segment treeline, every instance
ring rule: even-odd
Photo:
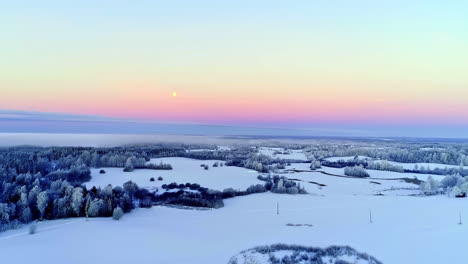
[[[468,165],[468,144],[464,143],[429,143],[407,142],[398,142],[394,141],[386,142],[379,141],[361,142],[341,142],[340,144],[332,143],[321,143],[312,145],[305,149],[305,153],[309,158],[314,157],[319,160],[322,160],[329,157],[366,156],[375,159],[385,160],[406,163],[437,163],[451,165]]]
[[[323,166],[336,168],[357,167],[362,167],[365,169],[386,171],[390,171],[402,173],[426,174],[441,175],[449,175],[458,174],[462,176],[468,176],[468,170],[461,166],[459,167],[449,167],[429,169],[431,167],[419,166],[416,165],[413,169],[406,169],[401,166],[392,164],[384,160],[380,161],[370,161],[368,160],[355,158],[350,160],[341,160],[333,161],[323,160],[321,163]]]
[[[33,147],[22,147],[0,148],[0,164],[5,167],[13,168],[19,173],[24,173],[28,172],[35,174],[39,172],[45,176],[52,172],[60,170],[69,170],[74,166],[85,166],[89,168],[115,167],[123,168],[127,171],[131,171],[134,169],[155,169],[167,170],[172,169],[171,164],[153,164],[148,162],[152,158],[175,157],[180,157],[191,158],[201,160],[222,160],[226,166],[237,166],[255,170],[261,172],[268,172],[278,167],[284,167],[287,161],[272,159],[271,157],[257,154],[255,149],[248,147],[241,147],[228,150],[198,151],[192,152],[186,150],[197,146],[175,144],[159,144],[148,146],[133,146],[106,148],[72,147],[53,147],[49,148]]]

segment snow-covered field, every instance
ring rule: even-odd
[[[14,264],[30,264],[38,261],[50,264],[107,263],[173,263],[218,264],[227,263],[231,257],[244,250],[258,246],[281,243],[324,248],[334,245],[348,245],[360,252],[368,253],[384,263],[424,263],[428,264],[458,263],[467,257],[465,252],[467,225],[459,225],[459,213],[468,219],[466,200],[437,196],[430,197],[410,196],[419,193],[418,186],[398,180],[387,180],[393,178],[412,178],[413,174],[367,170],[373,179],[361,179],[331,176],[316,172],[298,172],[282,174],[288,178],[302,180],[301,184],[308,190],[308,195],[294,195],[267,193],[251,195],[224,200],[225,207],[214,210],[188,210],[165,207],[155,207],[148,209],[136,209],[117,222],[109,218],[73,219],[45,221],[38,224],[38,232],[32,236],[27,233],[28,227],[0,233],[0,256],[14,256]],[[158,187],[165,183],[198,183],[205,187],[221,190],[229,187],[244,189],[253,184],[262,183],[256,179],[258,172],[236,167],[211,167],[215,160],[205,161],[182,158],[164,158],[151,160],[156,163],[162,162],[171,164],[174,170],[137,170],[125,173],[121,168],[105,168],[107,174],[99,174],[99,170],[92,170],[92,180],[85,184],[91,186],[120,185],[130,179],[143,187]],[[309,163],[294,163],[286,169],[308,170]],[[323,167],[322,171],[332,174],[344,175],[343,169]],[[163,176],[163,181],[150,182],[149,178]],[[209,170],[201,169],[200,164],[210,164]],[[321,187],[308,181],[327,185]],[[386,196],[374,196],[381,192]],[[279,203],[280,215],[276,212]]]
[[[414,178],[414,174],[389,172],[384,171],[366,170],[371,176],[371,178],[357,178],[335,177],[320,173],[325,172],[331,174],[345,176],[344,172],[344,168],[332,168],[324,166],[315,172],[295,172],[284,175],[291,179],[297,179],[302,180],[301,184],[305,187],[308,192],[323,195],[355,195],[359,194],[372,195],[381,193],[397,195],[419,194],[419,186],[397,179],[406,178]],[[286,167],[286,171],[290,169],[305,170],[309,170],[307,163],[294,163]],[[314,182],[328,186],[320,186],[310,182]],[[425,178],[418,175],[418,179],[422,180]],[[408,189],[414,190],[408,193]],[[386,193],[389,190],[393,191]]]
[[[180,183],[197,183],[204,187],[219,190],[231,187],[237,189],[244,190],[254,184],[264,183],[257,179],[258,172],[244,168],[227,166],[219,167],[211,167],[215,162],[224,163],[223,161],[215,160],[200,160],[172,157],[174,158],[168,158],[152,159],[150,162],[158,164],[161,162],[172,164],[173,170],[156,170],[142,169],[131,172],[124,172],[122,168],[102,168],[107,172],[104,174],[99,174],[100,169],[92,169],[92,177],[91,181],[84,184],[88,187],[97,186],[103,187],[109,184],[114,186],[119,185],[131,180],[141,187],[147,187],[152,188],[159,187],[163,184],[168,184],[173,182]],[[199,165],[206,164],[210,166],[209,170],[205,170]],[[162,181],[156,180],[159,176],[163,177]],[[149,178],[154,177],[155,181],[151,182]]]
[[[302,150],[286,150],[283,148],[272,148],[262,147],[259,149],[259,153],[274,158],[282,159],[299,160],[307,161],[308,160],[306,156]],[[274,152],[282,152],[282,154],[278,154]],[[283,154],[286,153],[288,154]]]
[[[367,252],[384,263],[460,263],[466,256],[465,248],[468,225],[458,225],[459,210],[466,217],[466,200],[442,197],[372,196],[362,195],[350,196],[285,195],[266,193],[225,200],[225,208],[207,211],[188,210],[160,207],[148,209],[138,209],[117,221],[107,218],[85,220],[79,219],[48,221],[39,224],[38,233],[34,235],[25,234],[27,227],[0,234],[0,254],[15,256],[14,263],[20,264],[37,262],[55,264],[67,263],[72,264],[86,263],[90,261],[94,263],[173,263],[218,264],[227,263],[230,257],[243,250],[256,246],[283,243],[322,247],[333,245],[348,245],[361,252]],[[294,227],[286,224],[309,224],[313,226]],[[280,215],[276,215],[276,202],[280,204]],[[369,213],[372,209],[373,223],[369,223]]]

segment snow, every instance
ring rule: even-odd
[[[403,167],[404,169],[408,169],[413,170],[417,164],[420,169],[422,165],[423,166],[427,169],[431,169],[432,170],[438,168],[442,169],[447,168],[460,168],[460,166],[456,165],[451,165],[435,163],[404,163],[392,161],[387,161],[389,164]],[[354,156],[347,156],[345,157],[330,157],[325,159],[325,160],[333,162],[335,162],[339,160],[345,160],[345,161],[354,159]],[[382,162],[387,160],[379,160],[364,156],[359,156],[359,159],[363,160],[364,159],[371,160],[374,162]],[[467,170],[468,166],[464,166],[465,170],[466,168]]]
[[[272,148],[262,147],[259,149],[259,153],[274,158],[282,159],[299,160],[307,161],[308,160],[306,156],[302,150],[286,150],[283,148]],[[276,151],[282,152],[286,152],[289,154],[275,154]]]
[[[173,182],[180,183],[197,183],[204,187],[218,190],[222,190],[230,187],[243,190],[254,184],[264,183],[257,179],[258,172],[244,168],[227,166],[217,167],[211,167],[216,162],[224,163],[223,161],[217,160],[197,160],[193,159],[172,157],[173,158],[167,158],[153,159],[149,161],[157,164],[161,162],[172,165],[173,170],[157,170],[141,169],[130,172],[123,172],[123,168],[102,168],[107,172],[104,174],[99,174],[100,169],[91,169],[92,180],[84,184],[88,187],[97,186],[103,187],[109,184],[114,186],[119,185],[131,180],[141,187],[158,188],[163,184],[168,184]],[[199,165],[206,164],[210,166],[209,170],[205,170]],[[158,176],[163,176],[163,181],[157,181]],[[154,182],[149,181],[151,177],[155,178]]]
[[[413,184],[407,183],[402,180],[395,180],[399,178],[411,176],[404,174],[394,176],[398,177],[380,177],[385,180],[370,178],[336,177],[321,173],[321,171],[332,174],[345,176],[343,168],[335,168],[323,167],[316,171],[300,172],[296,172],[285,174],[281,174],[288,178],[301,180],[300,184],[310,193],[321,195],[330,195],[343,196],[363,194],[368,195],[373,195],[383,193],[387,190],[392,189],[391,195],[397,195],[420,194],[419,186]],[[301,170],[309,169],[304,167],[308,164],[295,163],[285,169],[293,168]],[[380,173],[380,171],[372,171],[368,170],[372,177],[377,175],[374,173]],[[320,184],[324,184],[327,186],[320,186],[316,184],[308,183],[312,181]],[[410,192],[406,189],[414,189]],[[397,190],[403,190],[402,194]]]
[[[37,235],[27,235],[27,227],[0,234],[0,255],[14,257],[14,262],[18,264],[35,263],[39,255],[42,263],[59,264],[65,259],[68,264],[88,263],[90,259],[94,263],[203,263],[210,264],[227,263],[230,258],[243,250],[257,246],[283,243],[319,247],[327,247],[331,245],[348,245],[359,251],[372,255],[384,263],[457,263],[466,257],[465,248],[466,240],[464,235],[468,230],[468,225],[457,225],[459,210],[466,216],[466,200],[443,197],[369,196],[365,195],[349,196],[284,195],[265,193],[225,200],[225,208],[204,211],[157,207],[149,209],[138,209],[126,215],[119,221],[114,221],[110,218],[57,220],[39,223]],[[289,227],[286,223],[303,223],[314,224],[309,228]],[[276,215],[276,202],[280,204],[280,215]],[[372,209],[373,223],[369,223],[369,213]]]
[[[137,209],[117,221],[107,218],[94,218],[87,220],[80,218],[39,222],[36,235],[28,235],[28,225],[19,229],[0,233],[0,255],[8,262],[19,264],[36,263],[39,255],[41,263],[60,264],[66,259],[67,264],[96,263],[177,263],[212,264],[227,263],[231,257],[244,250],[258,246],[282,243],[324,248],[333,245],[348,245],[360,252],[368,253],[384,263],[457,263],[466,258],[465,247],[468,224],[459,225],[459,212],[464,217],[468,215],[465,199],[450,198],[443,195],[429,197],[411,196],[419,193],[419,186],[392,178],[412,177],[416,174],[368,170],[373,179],[361,179],[332,176],[317,172],[302,172],[286,173],[287,169],[309,170],[309,163],[292,163],[281,175],[299,180],[309,193],[305,195],[293,195],[266,193],[245,196],[224,200],[225,207],[214,210],[188,210],[166,207],[155,207],[148,209]],[[244,189],[253,184],[260,183],[257,179],[258,172],[236,167],[211,167],[215,160],[205,161],[183,158],[163,158],[150,161],[168,163],[174,167],[172,171],[152,170],[138,170],[126,173],[120,168],[105,168],[107,174],[99,174],[99,170],[92,169],[92,180],[85,185],[104,186],[108,184],[120,185],[129,180],[135,181],[140,186],[153,188],[169,182],[183,183],[187,182],[198,183],[205,187],[221,190],[229,187]],[[321,171],[332,174],[344,175],[343,169],[323,167]],[[164,181],[149,182],[149,178],[163,176]],[[208,171],[199,166],[203,163],[211,165]],[[308,181],[326,184],[322,188]],[[280,214],[275,213],[279,203]],[[385,196],[375,196],[381,192]],[[368,220],[372,213],[372,223]]]

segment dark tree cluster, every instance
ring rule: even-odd
[[[335,168],[343,168],[348,167],[361,166],[366,167],[368,166],[368,162],[365,160],[357,159],[354,159],[350,160],[342,160],[334,161],[322,160],[321,163],[322,166],[330,167]]]
[[[15,228],[20,225],[34,220],[51,219],[85,216],[93,217],[112,216],[117,208],[121,208],[115,215],[119,217],[120,211],[127,212],[136,206],[146,207],[151,206],[153,194],[149,193],[146,189],[140,189],[134,182],[127,182],[121,187],[107,186],[103,189],[95,187],[88,189],[82,184],[91,179],[91,172],[85,161],[86,152],[81,152],[80,148],[74,152],[74,148],[49,149],[29,147],[0,149],[0,231]]]
[[[170,204],[175,205],[197,207],[216,208],[220,208],[224,206],[223,198],[221,192],[208,189],[207,188],[199,187],[197,192],[192,192],[181,189],[177,191],[173,192],[165,192],[162,194],[155,197],[155,202],[158,204]]]
[[[275,193],[294,194],[307,194],[307,192],[304,188],[304,187],[294,181],[290,180],[285,177],[281,177],[277,175],[271,176],[270,175],[266,176],[259,175],[257,178],[262,181],[266,182],[264,186],[267,191],[270,191]]]
[[[171,165],[169,164],[162,163],[162,160],[159,164],[149,163],[146,166],[147,169],[160,170],[171,170],[173,169]]]

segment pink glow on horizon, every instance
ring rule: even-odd
[[[350,100],[343,99],[310,101],[310,98],[289,100],[283,100],[279,98],[261,98],[257,100],[253,98],[232,98],[228,100],[219,100],[207,97],[189,97],[179,93],[175,99],[169,95],[163,98],[129,96],[125,97],[114,97],[105,99],[99,97],[73,101],[58,101],[51,98],[46,101],[18,110],[26,110],[98,115],[121,118],[132,118],[159,121],[193,122],[219,124],[261,124],[266,123],[289,124],[310,124],[323,123],[346,124],[358,123],[365,124],[468,124],[468,106],[460,104],[456,105],[445,102],[416,101],[411,103],[386,101],[388,102],[358,100],[354,98]],[[5,108],[14,109],[12,105]]]

